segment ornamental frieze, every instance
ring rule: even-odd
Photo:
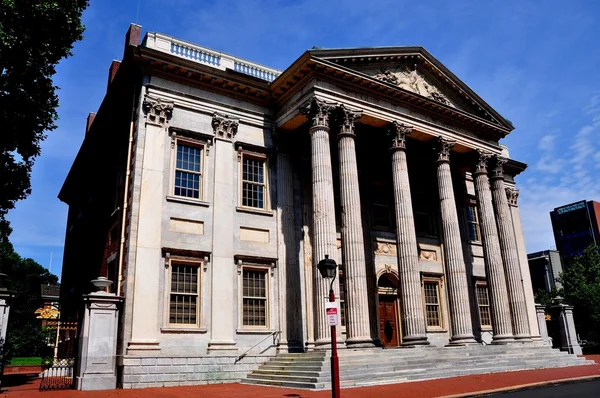
[[[377,73],[373,74],[372,77],[376,79],[431,99],[446,105],[456,108],[456,106],[450,101],[448,97],[441,92],[438,88],[426,80],[425,76],[418,70],[417,65],[410,67],[402,65],[393,70],[387,69],[382,69]]]
[[[397,252],[397,249],[395,244],[391,243],[376,241],[374,243],[374,252],[376,255],[380,255],[395,256]]]

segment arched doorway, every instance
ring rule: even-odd
[[[379,303],[379,331],[381,343],[386,347],[395,347],[401,344],[401,326],[399,314],[398,291],[398,277],[390,270],[385,270],[388,271],[380,275],[377,282]]]

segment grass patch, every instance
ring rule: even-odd
[[[40,366],[41,364],[41,357],[15,357],[10,360],[10,362],[9,366]]]

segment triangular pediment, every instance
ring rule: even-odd
[[[311,56],[340,67],[357,73],[363,76],[420,96],[435,102],[477,117],[510,130],[513,130],[512,124],[504,118],[474,92],[470,88],[423,48],[419,47],[392,47],[384,48],[324,49],[310,49]]]

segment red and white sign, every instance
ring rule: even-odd
[[[326,313],[328,321],[328,325],[331,326],[338,326],[339,322],[339,310],[338,303],[336,302],[327,302],[326,305]]]

